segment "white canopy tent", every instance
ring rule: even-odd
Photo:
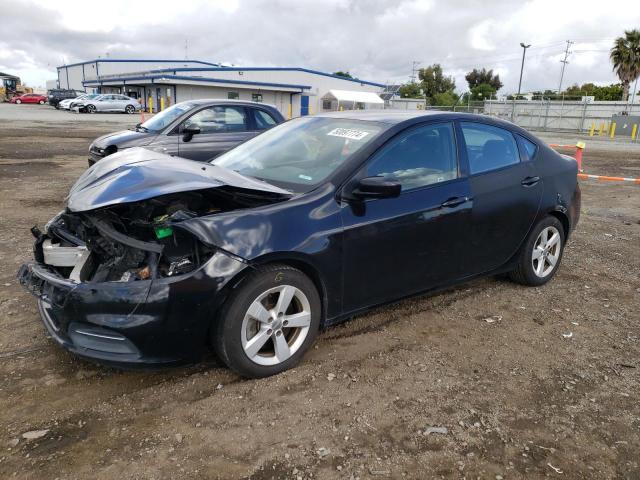
[[[384,105],[384,101],[378,94],[371,92],[340,90],[332,89],[322,97],[322,101],[330,101],[332,102],[336,101],[338,106],[339,111],[341,102],[350,104],[351,108],[355,109],[357,104],[363,104]]]

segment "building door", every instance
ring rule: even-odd
[[[156,93],[155,108],[156,112],[159,112],[160,110],[162,94],[162,89],[159,87],[156,88]]]
[[[304,116],[309,115],[309,96],[302,95],[301,98],[301,116]]]

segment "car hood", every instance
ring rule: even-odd
[[[67,198],[67,208],[73,212],[83,212],[115,204],[134,202],[168,194],[227,186],[289,196],[291,193],[273,185],[247,177],[235,172],[215,165],[174,157],[145,149],[136,147],[108,156],[85,171],[73,186]]]
[[[94,146],[100,148],[105,148],[111,145],[117,145],[118,147],[125,146],[129,143],[132,143],[136,146],[143,146],[147,145],[156,137],[157,133],[153,132],[142,132],[134,130],[123,130],[98,137],[92,144]],[[83,105],[86,102],[82,101]]]

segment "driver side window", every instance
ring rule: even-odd
[[[400,134],[378,152],[366,168],[365,177],[381,176],[390,181],[399,182],[402,186],[402,192],[429,185],[454,179],[458,177],[458,166],[453,124],[447,122],[426,125],[410,129]]]
[[[212,106],[195,113],[184,122],[183,128],[192,128],[196,127],[200,129],[201,133],[211,133],[238,132],[247,130],[247,122],[245,109],[241,107],[229,106]]]

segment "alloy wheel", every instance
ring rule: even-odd
[[[539,234],[534,245],[531,258],[533,270],[537,277],[544,278],[551,274],[555,268],[560,257],[562,242],[561,234],[555,226],[547,226]]]
[[[243,319],[241,333],[242,347],[247,357],[254,363],[267,366],[276,365],[285,361],[297,352],[303,344],[309,332],[311,321],[311,312],[309,300],[301,290],[291,285],[281,285],[267,290],[259,295],[250,305]]]

